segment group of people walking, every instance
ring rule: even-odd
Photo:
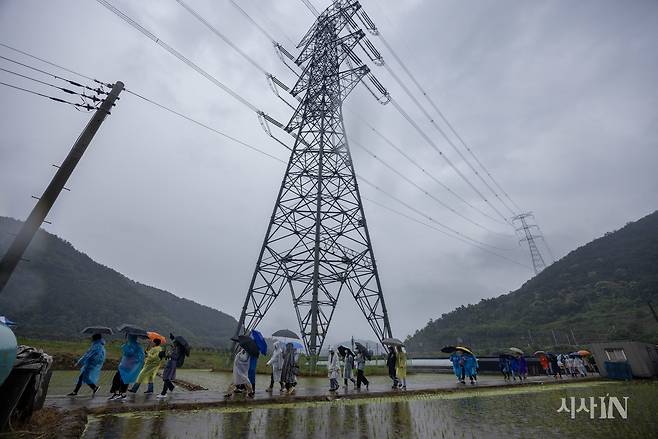
[[[357,350],[356,355],[351,349],[341,346],[337,351],[330,347],[327,362],[328,376],[330,383],[329,391],[334,392],[340,389],[339,378],[342,375],[344,388],[347,390],[351,382],[358,391],[363,385],[367,390],[370,384],[365,374],[365,367],[368,355],[368,352],[362,348]],[[356,369],[356,379],[353,377]]]
[[[477,358],[472,352],[468,351],[464,349],[464,350],[457,349],[452,352],[449,358],[458,383],[465,384],[465,378],[468,377],[472,385],[477,384],[477,373],[479,366]]]
[[[528,368],[526,358],[521,354],[512,355],[508,354],[499,354],[498,366],[506,381],[516,381],[517,377],[521,381],[526,380],[528,375]]]
[[[121,346],[121,359],[112,380],[109,400],[126,400],[128,392],[135,394],[143,383],[147,384],[146,394],[154,394],[154,382],[159,370],[164,366],[162,374],[163,388],[157,398],[165,398],[168,391],[174,390],[175,386],[173,382],[176,377],[176,369],[182,366],[185,358],[189,353],[189,346],[183,338],[170,334],[170,349],[165,348],[163,341],[164,337],[150,339],[146,349],[138,342],[138,335],[132,334],[127,334],[125,343]],[[101,334],[93,334],[91,347],[75,364],[80,367],[80,373],[75,388],[68,396],[76,396],[84,383],[92,389],[92,398],[100,388],[98,384],[102,368],[106,358],[105,341]]]
[[[275,384],[278,383],[280,387],[280,392],[285,392],[289,394],[294,394],[297,383],[297,377],[299,373],[299,353],[292,343],[284,343],[277,340],[273,344],[271,357],[266,364],[272,368],[269,387],[267,388],[267,392],[272,392]],[[251,355],[243,348],[240,347],[234,359],[233,372],[233,381],[224,397],[229,397],[236,393],[246,392],[248,397],[253,397],[255,393],[255,384],[256,363],[252,365],[254,357],[257,363],[257,356]],[[253,373],[249,372],[253,369]]]
[[[594,369],[593,360],[589,355],[584,356],[577,353],[567,354],[562,354],[544,353],[538,353],[539,361],[546,375],[552,376],[556,379],[561,379],[565,376],[579,377],[587,377],[589,367],[591,373]]]

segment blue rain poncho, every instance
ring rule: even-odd
[[[477,370],[478,366],[476,357],[472,355],[466,354],[467,355],[463,355],[464,361],[464,366],[465,374],[470,377],[474,377],[477,376]]]
[[[104,346],[106,342],[102,339],[92,341],[92,344],[83,356],[77,361],[77,365],[81,366],[80,373],[80,378],[83,383],[90,385],[97,385],[102,367],[104,363],[106,354]]]
[[[144,364],[145,355],[144,350],[137,342],[136,336],[132,335],[128,335],[127,342],[122,347],[122,357],[118,368],[123,384],[129,384],[134,383]]]
[[[462,367],[460,363],[462,358],[462,356],[455,353],[453,353],[449,358],[452,364],[454,374],[458,379],[462,379],[461,378]]]

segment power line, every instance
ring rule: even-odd
[[[182,54],[144,27],[107,1],[105,0],[96,0],[98,2],[127,23],[160,46],[168,52],[187,65],[198,73],[203,76],[215,85],[223,90],[239,102],[254,112],[259,113],[260,111],[257,107],[232,89],[218,80]]]
[[[154,34],[142,26],[137,22],[105,0],[96,0],[102,5],[153,41],[162,47],[181,61],[218,86],[256,113],[260,114],[264,113],[255,106],[228,87],[187,58],[179,52],[174,49]]]
[[[90,96],[83,93],[76,92],[67,88],[61,87],[26,75],[3,68],[0,68],[0,70],[13,75],[35,82],[44,85],[51,87],[72,95],[77,95],[95,102],[100,102],[104,100],[96,96]]]
[[[143,95],[128,89],[124,89],[124,91],[137,97],[160,108],[186,120],[206,129],[246,147],[258,153],[285,164],[286,162],[275,156],[263,150],[221,131],[188,116]],[[62,70],[92,81],[105,85],[106,83],[92,78],[87,75],[31,54],[16,48],[0,43],[0,45],[34,59]],[[45,71],[23,63],[18,63],[25,67],[44,74],[50,76],[69,82],[75,82],[59,76],[51,72]],[[0,58],[6,59],[13,62],[17,62],[1,56]],[[53,85],[53,87],[60,88]]]
[[[431,97],[425,90],[410,70],[393,49],[380,31],[377,34],[383,44],[398,63],[414,84],[418,88],[430,105],[440,117],[453,134],[468,152],[481,169],[486,173],[489,178],[494,184],[516,209],[517,211],[522,210],[502,187],[480,160],[458,132],[439,108]],[[381,9],[383,8],[378,5]]]
[[[422,225],[461,242],[470,245],[475,246],[480,249],[491,254],[525,268],[532,268],[532,267],[492,251],[454,235],[452,235],[432,225],[419,220],[398,210],[394,209],[387,205],[376,201],[367,197],[361,197],[364,199],[388,211]]]
[[[471,203],[448,186],[442,182],[434,175],[419,164],[389,139],[361,117],[356,115],[359,119],[388,144],[404,157],[417,168],[422,172],[428,176],[443,188],[469,207],[475,210],[484,216],[493,221],[501,224],[505,224],[505,222],[498,220]],[[243,9],[233,0],[230,2],[258,29],[278,46],[281,46],[274,41],[272,36],[260,25]]]
[[[434,174],[430,172],[411,157],[399,146],[393,142],[386,136],[362,118],[357,113],[349,112],[356,117],[387,144],[423,173],[429,177],[449,193],[472,209],[491,220],[499,224],[506,224],[490,215],[471,203],[437,178]]]
[[[507,224],[512,225],[506,216],[501,213],[493,204],[458,168],[440,149],[413,119],[409,115],[393,97],[389,95],[390,100],[398,111],[418,132],[455,172],[472,188],[474,192],[488,204],[496,214],[500,216]],[[414,102],[426,115],[449,144],[456,150],[455,146],[445,133],[433,120],[426,111],[400,79],[387,64],[383,64],[389,72]],[[308,0],[301,0],[313,14],[317,16],[318,12]],[[468,166],[472,166],[468,162],[464,159]],[[483,181],[490,189],[490,186],[483,180]],[[507,205],[503,203],[504,206],[509,209]],[[493,193],[500,199],[495,192]],[[510,209],[513,214],[514,212]]]
[[[49,61],[26,52],[8,45],[0,42],[0,46],[4,47],[11,50],[24,55],[65,71],[89,80],[104,86],[111,87],[112,84],[105,83],[86,75],[80,73]],[[64,78],[60,78],[55,75],[49,74],[49,75],[65,80]],[[33,67],[28,67],[33,69]]]
[[[72,102],[59,98],[51,96],[38,92],[3,82],[0,82],[0,86],[1,85],[8,87],[28,93],[42,97],[60,103],[68,104],[77,108],[80,108],[91,111],[97,109],[94,106],[86,104],[81,104]]]
[[[456,166],[438,147],[424,131],[420,127],[413,118],[411,118],[407,112],[402,108],[398,102],[391,97],[390,101],[396,109],[418,132],[446,162],[494,211],[498,215],[509,225],[509,221],[487,198]]]
[[[240,6],[239,6],[235,0],[230,0],[230,3],[251,23],[257,28],[274,44],[278,44],[275,38],[262,26],[254,19]],[[282,34],[290,43],[295,44],[291,38],[284,31],[280,30]],[[271,26],[275,23],[270,22]]]
[[[157,102],[131,90],[125,89],[126,92],[154,105],[175,115],[224,137],[248,148],[254,151],[277,161],[286,165],[286,162],[277,157],[262,150],[241,140],[207,125],[181,113],[171,108]]]
[[[488,232],[498,234],[498,233],[467,217],[457,211],[445,203],[398,170],[360,143],[350,139],[349,143],[357,146],[362,149],[373,158],[408,183],[436,202],[444,208],[468,222]]]
[[[205,19],[197,12],[182,0],[176,0],[182,7],[238,53],[257,69],[262,73],[269,77],[273,77],[265,68],[239,48],[236,44]],[[464,216],[434,196],[387,163],[362,145],[352,141],[352,143],[363,149],[371,156],[397,175],[406,181],[450,211],[471,223],[489,232],[496,233],[479,223]],[[247,17],[248,14],[240,9]],[[455,192],[448,188],[451,192]]]
[[[277,42],[276,41],[274,37],[270,34],[259,24],[241,7],[234,0],[230,0],[231,4],[239,11],[255,26],[273,43]]]
[[[174,0],[177,2],[186,10],[192,15],[199,21],[205,25],[208,29],[221,39],[232,48],[236,51],[244,58],[252,64],[255,68],[259,70],[264,74],[268,74],[268,72],[252,58],[245,52],[243,51],[227,37],[222,33],[182,0]]]
[[[107,95],[107,92],[99,87],[97,88],[93,88],[88,86],[66,78],[61,77],[52,73],[48,72],[4,56],[0,55],[0,59],[2,59],[29,69],[43,74],[68,83],[77,87],[85,89],[103,95]],[[96,81],[103,86],[111,88],[112,84],[106,84]]]
[[[466,241],[470,244],[483,249],[487,247],[494,249],[500,249],[470,237],[440,222],[429,215],[415,208],[399,198],[389,193],[370,181],[360,176],[359,178],[364,182],[379,192],[394,200],[406,208],[436,224],[441,227],[446,229],[458,237]],[[522,266],[529,268],[531,268],[505,256],[494,252],[491,250],[486,250],[491,253]]]
[[[397,201],[407,208],[427,218],[431,221],[445,228],[463,239],[470,244],[496,255],[511,262],[518,263],[504,256],[481,247],[484,246],[494,247],[480,241],[474,239],[439,222],[430,216],[411,206],[407,203],[392,195],[380,188],[361,176],[358,176],[361,180],[372,186],[382,193]],[[126,90],[128,92],[169,112],[223,136],[266,156],[275,160],[285,163],[279,158],[274,156],[233,137],[219,131],[172,109],[156,102],[132,91]],[[39,95],[46,98],[76,106],[82,106],[79,104],[72,103],[55,98],[8,84],[0,83],[1,84]],[[44,60],[41,61],[83,77],[89,77]],[[36,59],[40,59],[31,55],[27,55]],[[100,3],[104,0],[98,0]]]
[[[514,211],[505,202],[491,186],[471,164],[439,125],[434,120],[399,77],[395,73],[388,63],[383,65],[389,73],[402,88],[415,104],[428,119],[430,122],[452,148],[459,156],[462,160],[480,180],[493,194],[501,203],[506,208],[514,215]],[[475,191],[488,203],[489,203],[488,199],[478,190]],[[461,178],[465,180],[465,176],[458,172]],[[468,182],[474,190],[476,188],[471,184],[470,179]],[[440,153],[442,157],[447,158],[444,154]],[[449,163],[451,167],[453,166]]]

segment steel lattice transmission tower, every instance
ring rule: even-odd
[[[392,336],[386,307],[343,122],[342,107],[343,100],[370,69],[364,65],[353,66],[346,58],[357,59],[351,51],[365,34],[361,29],[340,37],[341,32],[354,25],[352,17],[361,6],[355,1],[337,1],[320,15],[298,46],[300,53],[295,62],[304,70],[291,92],[295,96],[303,95],[286,129],[296,137],[238,324],[238,332],[247,332],[259,324],[277,297],[286,290],[290,291],[304,342],[310,356],[318,355],[323,345],[339,296],[345,291],[353,296],[379,340]],[[340,69],[346,63],[348,68]]]
[[[516,215],[511,219],[515,224],[519,222],[519,226],[515,230],[523,234],[519,242],[527,241],[535,274],[537,274],[546,268],[546,263],[537,245],[536,239],[540,239],[543,240],[543,236],[539,232],[538,226],[534,224],[529,224],[529,219],[534,220],[534,216],[531,212],[527,212]]]

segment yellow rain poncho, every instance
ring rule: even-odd
[[[401,379],[406,378],[407,374],[407,354],[400,348],[397,353],[396,364],[396,374],[397,378]]]
[[[160,354],[164,348],[161,346],[152,346],[147,352],[145,362],[143,367],[137,378],[136,383],[140,384],[144,382],[151,383],[153,382],[156,376],[158,371],[163,364],[165,360],[160,358]]]

